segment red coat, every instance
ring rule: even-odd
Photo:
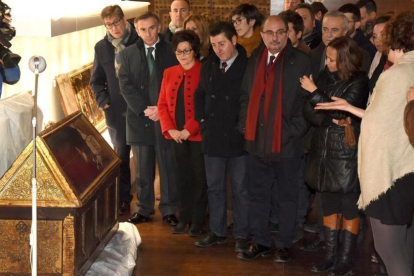
[[[184,82],[184,95],[185,117],[185,123],[184,128],[191,134],[188,140],[193,141],[202,141],[198,123],[194,118],[194,94],[197,88],[200,79],[201,63],[196,61],[195,65],[187,71],[183,69],[181,65],[175,66],[165,69],[158,102],[158,109],[162,132],[167,139],[173,139],[168,133],[168,130],[177,129],[175,116],[176,112],[175,110],[176,106],[177,94],[185,73],[186,84]]]

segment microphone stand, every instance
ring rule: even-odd
[[[35,70],[34,69],[35,76],[35,91],[33,96],[34,100],[34,106],[32,112],[32,118],[33,140],[33,152],[32,187],[32,223],[30,239],[31,249],[31,263],[32,271],[31,276],[37,276],[37,190],[36,167],[36,136],[37,114],[37,102],[39,67],[40,62],[39,58],[34,58]]]

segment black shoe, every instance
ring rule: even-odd
[[[278,233],[279,231],[279,225],[271,222],[269,224],[269,231],[274,234]]]
[[[171,214],[167,215],[163,217],[163,221],[167,223],[171,226],[177,226],[178,224],[178,220],[174,214]]]
[[[248,250],[248,245],[246,239],[241,238],[237,238],[239,239],[236,239],[235,248],[235,252],[240,253],[244,252]]]
[[[295,232],[295,236],[293,242],[294,243],[295,243],[301,240],[304,236],[304,231],[302,227],[303,226],[297,225],[296,224]]]
[[[324,247],[324,241],[323,241],[318,237],[317,236],[314,240],[308,243],[305,243],[300,246],[300,249],[304,251],[309,251],[314,252],[312,251],[317,251],[322,248]]]
[[[180,222],[172,229],[172,233],[175,234],[183,234],[185,231],[185,229],[187,225],[187,223]]]
[[[126,221],[134,224],[144,223],[145,222],[149,222],[151,218],[140,215],[142,214],[135,213]]]
[[[200,226],[196,224],[192,224],[189,231],[189,236],[194,237],[196,237],[201,235],[202,231]]]
[[[285,263],[290,261],[292,259],[289,256],[288,249],[286,248],[280,248],[282,249],[277,249],[275,255],[274,262],[281,263]]]
[[[260,256],[263,257],[269,256],[271,253],[271,248],[266,246],[261,245],[256,243],[252,243],[247,251],[240,253],[236,256],[240,259],[245,260],[251,260]]]
[[[203,240],[195,242],[194,244],[198,247],[209,247],[215,244],[222,244],[226,243],[226,236],[222,237],[221,237],[217,235],[212,232],[210,232]]]
[[[315,224],[304,224],[303,229],[305,232],[312,233],[317,233],[317,225]]]
[[[123,215],[130,212],[130,203],[125,201],[121,203],[119,207],[119,215]]]

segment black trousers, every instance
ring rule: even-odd
[[[120,173],[118,177],[119,185],[119,203],[126,202],[130,203],[133,197],[130,192],[131,190],[131,181],[130,160],[130,156],[131,146],[127,145],[123,145],[125,146],[119,146],[114,148],[115,151],[121,160],[120,171]]]
[[[202,153],[202,146],[201,142],[191,141],[186,140],[181,143],[177,143],[171,140],[171,144],[174,166],[176,173],[176,180],[177,192],[178,206],[180,222],[196,224],[201,226],[204,222],[206,216],[207,198],[207,189],[205,168],[204,161],[204,156]]]
[[[279,213],[279,232],[275,239],[276,248],[287,248],[292,246],[295,233],[295,227],[298,205],[299,183],[301,158],[284,159],[279,162],[266,163],[260,157],[251,154],[249,157],[248,167],[249,175],[249,191],[250,205],[249,216],[251,231],[253,235],[253,241],[259,244],[270,247],[271,245],[271,238],[268,227],[271,209],[271,192],[272,186],[276,180],[279,198],[278,197]]]

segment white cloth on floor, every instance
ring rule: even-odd
[[[119,229],[105,247],[87,273],[86,276],[129,276],[131,275],[136,264],[137,252],[137,248],[141,243],[141,238],[135,225],[127,222],[119,223]]]

